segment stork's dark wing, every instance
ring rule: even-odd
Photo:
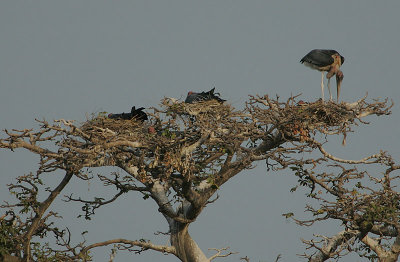
[[[131,119],[142,122],[149,119],[147,115],[143,110],[145,108],[141,107],[137,109],[136,109],[134,105],[131,110]]]
[[[216,100],[221,103],[225,102],[226,100],[220,98],[220,93],[214,93],[215,91],[215,87],[210,90],[211,91],[205,92],[203,92],[199,94],[199,96],[201,99],[201,101]]]
[[[334,60],[331,55],[338,54],[338,52],[334,50],[315,49],[311,51],[299,61],[302,63],[307,63],[314,66],[319,67],[324,67],[330,65],[334,62]]]
[[[190,92],[187,96],[185,100],[185,103],[192,103],[196,102],[196,101],[198,94],[199,93]]]
[[[111,114],[110,114],[107,116],[111,119],[115,119],[132,120],[138,121],[142,122],[148,119],[147,113],[143,112],[143,107],[136,109],[135,106],[133,106],[130,113]]]
[[[111,119],[122,119],[127,120],[131,119],[131,113],[122,113],[118,114],[110,114],[107,116]]]
[[[210,90],[211,91],[206,92],[204,91],[200,93],[190,93],[185,100],[185,103],[194,103],[204,101],[215,100],[221,103],[222,103],[227,100],[225,100],[220,98],[219,95],[221,94],[217,93],[214,93],[215,89],[215,87]]]

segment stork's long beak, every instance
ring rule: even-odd
[[[337,103],[339,103],[340,92],[341,88],[341,84],[344,77],[343,72],[339,70],[336,74],[337,90]]]

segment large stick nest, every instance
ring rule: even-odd
[[[390,114],[390,108],[394,105],[387,106],[387,100],[382,102],[376,101],[370,104],[365,101],[365,97],[362,99],[353,103],[341,102],[343,103],[325,102],[321,100],[306,103],[301,100],[297,102],[295,97],[291,97],[285,102],[279,102],[278,99],[271,99],[267,96],[259,97],[251,96],[250,102],[247,105],[249,112],[258,123],[268,129],[272,126],[280,131],[285,137],[290,138],[298,135],[302,141],[312,134],[319,132],[325,134],[338,134],[342,133],[345,137],[347,132],[351,131],[351,125],[357,124],[357,120],[362,123],[364,123],[361,118],[371,114],[382,115]]]
[[[139,139],[143,133],[143,129],[147,126],[142,123],[134,119],[130,120],[118,119],[111,119],[104,115],[100,115],[84,123],[81,128],[83,132],[91,133],[91,135],[100,137],[105,138],[111,138],[116,136],[133,139],[131,138]]]

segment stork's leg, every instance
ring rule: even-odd
[[[330,78],[328,78],[328,83],[327,84],[330,97],[330,101],[332,101],[332,96],[330,88]]]
[[[337,101],[339,104],[339,99],[341,87],[341,85],[343,78],[344,77],[342,72],[340,71],[336,74],[337,90]]]
[[[324,100],[324,83],[323,85],[324,77],[324,73],[322,70],[321,85],[322,99],[323,102]]]

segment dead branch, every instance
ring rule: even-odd
[[[238,254],[238,252],[229,252],[225,254],[222,254],[222,252],[226,251],[230,248],[228,247],[219,249],[214,248],[210,248],[207,250],[213,250],[217,252],[217,253],[209,258],[208,261],[211,261],[215,259],[215,258],[222,257],[227,257],[234,254]]]

